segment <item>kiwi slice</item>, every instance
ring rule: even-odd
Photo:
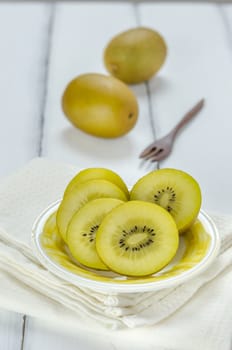
[[[84,205],[72,218],[68,226],[67,233],[67,243],[69,247],[71,253],[74,258],[85,266],[97,269],[108,270],[108,268],[102,261],[99,257],[96,250],[95,243],[95,239],[96,233],[104,217],[114,208],[125,202],[118,199],[110,198],[102,198],[93,200]]]
[[[131,276],[145,276],[157,272],[170,262],[174,256],[178,248],[179,236],[176,224],[171,215],[161,207],[148,202],[138,201],[129,201],[113,209],[110,213],[106,215],[99,227],[96,236],[96,248],[99,255],[103,262],[112,270],[120,274]]]
[[[52,233],[57,231],[56,220],[56,212],[54,212],[54,213],[50,215],[45,224],[44,227],[43,231],[47,233],[53,234]]]
[[[94,199],[101,198],[115,198],[119,199],[123,201],[127,201],[127,198],[124,192],[117,186],[109,181],[100,179],[86,181],[80,184],[67,194],[63,199],[58,209],[56,219],[58,229],[61,236],[66,242],[66,233],[68,225],[74,214],[85,204],[89,201]]]
[[[131,200],[141,200],[155,203],[166,209],[173,217],[180,232],[184,232],[188,228],[189,228],[196,218],[199,212],[201,205],[201,191],[199,185],[195,179],[184,171],[168,168],[155,170],[141,178],[132,188],[130,195]]]
[[[64,196],[71,191],[77,186],[81,183],[82,183],[89,180],[98,179],[103,179],[111,182],[118,186],[126,195],[128,199],[129,197],[129,192],[127,186],[119,175],[113,171],[109,169],[103,168],[88,168],[83,170],[82,170],[70,181],[65,190]]]

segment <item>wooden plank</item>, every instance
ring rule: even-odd
[[[232,120],[230,113],[232,106],[231,94],[232,88],[232,71],[231,52],[225,26],[220,14],[218,6],[214,5],[170,4],[154,4],[150,3],[139,6],[139,13],[141,24],[151,27],[160,31],[166,39],[169,51],[166,63],[159,75],[150,81],[150,86],[157,136],[161,136],[168,132],[175,124],[186,110],[190,108],[196,101],[202,97],[206,98],[206,106],[202,112],[185,130],[179,137],[172,154],[167,160],[161,163],[162,167],[173,167],[182,169],[192,174],[199,182],[202,188],[203,196],[203,207],[208,210],[219,211],[230,213],[232,209],[231,197],[232,193],[231,180],[232,164],[229,160],[231,159],[231,148],[229,144],[231,138]]]
[[[0,3],[0,47],[1,53],[0,58],[1,74],[0,85],[1,107],[1,125],[5,126],[0,128],[0,157],[1,161],[0,172],[0,176],[7,175],[23,165],[32,158],[38,155],[39,142],[40,136],[41,110],[43,102],[45,63],[46,58],[44,48],[46,47],[47,35],[47,30],[49,23],[49,18],[46,4]]]
[[[137,158],[139,151],[152,139],[152,135],[149,124],[149,113],[146,90],[144,85],[133,87],[138,97],[140,105],[140,121],[135,130],[124,140],[111,140],[110,146],[108,140],[95,139],[76,130],[72,129],[64,118],[58,106],[63,88],[67,81],[77,74],[93,69],[104,73],[104,68],[99,57],[106,41],[117,32],[135,24],[134,9],[132,5],[123,4],[117,5],[103,4],[90,5],[71,4],[69,5],[59,5],[56,14],[50,63],[47,106],[45,116],[45,124],[43,148],[43,155],[56,159],[80,164],[80,167],[99,165],[104,166],[108,164],[123,175],[129,183],[145,171],[145,167],[141,168]],[[184,80],[177,58],[175,65],[169,68],[168,74],[163,71],[168,80],[174,67],[179,68],[179,73],[174,76],[171,81],[171,92],[169,84],[163,84],[163,80],[159,79],[151,83],[152,98],[155,122],[157,122],[157,131],[159,136],[179,118],[177,110],[188,106],[197,96],[193,94],[197,81],[192,73],[189,81],[192,85],[190,97],[184,91],[184,99],[178,102],[178,97],[185,87]],[[24,344],[24,350],[31,349],[62,349],[66,347],[70,349],[115,349],[109,338],[91,337],[85,333],[72,335],[57,330],[53,330],[52,326],[41,321],[30,318],[27,323]],[[174,154],[168,163],[187,167],[198,176],[199,167],[198,158],[194,155],[192,160],[193,164],[189,164],[186,159],[184,149],[185,143],[175,145],[178,153],[183,160],[182,163]],[[200,132],[196,122],[192,125],[190,142],[192,151],[196,132],[202,143]],[[166,6],[161,11],[158,4],[155,9],[160,11],[159,19],[164,23],[167,10]],[[192,59],[191,63],[195,70],[198,77],[202,72]],[[84,43],[94,37],[93,46],[89,47]],[[142,343],[143,335],[141,331],[138,346],[144,350]],[[128,348],[128,343],[120,345],[120,338],[118,348]],[[177,84],[178,94],[171,98],[175,91],[175,84]],[[139,12],[143,21],[143,8],[139,7]],[[172,37],[178,39],[182,32],[178,32]],[[204,54],[200,54],[199,62],[204,61]],[[191,50],[188,46],[186,57],[190,55]],[[165,115],[172,115],[171,120],[165,119]],[[210,16],[216,12],[211,6]],[[220,23],[219,17],[215,15],[216,23]],[[165,92],[166,97],[161,98],[161,91]],[[170,106],[163,110],[166,101]],[[216,38],[221,37],[216,29]],[[124,158],[125,150],[130,154]],[[184,74],[191,73],[189,68]],[[210,96],[214,95],[211,87]],[[211,53],[212,45],[207,52]],[[93,163],[93,159],[97,159],[97,163]],[[207,69],[205,61],[203,68]],[[199,14],[203,9],[199,7]],[[173,51],[177,50],[174,44]],[[196,41],[200,38],[198,33]],[[181,105],[184,100],[186,105]],[[217,82],[219,74],[215,78]],[[131,174],[131,168],[135,173]],[[219,25],[215,28],[224,27]],[[207,152],[212,150],[208,147]],[[211,21],[215,20],[213,15]],[[212,62],[211,68],[215,66]],[[151,342],[149,348],[153,347]],[[127,162],[130,157],[131,162]],[[131,341],[131,337],[127,340]]]
[[[72,331],[72,332],[66,329],[62,330],[61,327],[57,328],[47,322],[45,322],[35,318],[30,318],[30,319],[27,325],[27,330],[26,335],[24,341],[24,346],[23,350],[28,350],[33,348],[33,350],[38,350],[42,349],[47,350],[52,349],[61,350],[65,349],[74,350],[78,349],[79,350],[114,350],[111,344],[110,339],[107,335],[98,334],[94,334],[92,330],[81,332],[77,329],[76,332]]]
[[[47,89],[48,93],[45,113],[42,149],[42,155],[54,159],[79,164],[80,168],[91,166],[106,166],[120,173],[128,183],[133,182],[138,176],[146,171],[146,166],[141,168],[138,154],[153,137],[150,127],[148,99],[145,85],[134,86],[133,90],[138,98],[140,109],[140,117],[138,123],[133,131],[123,138],[112,140],[106,140],[93,137],[73,128],[64,117],[60,107],[60,99],[67,82],[77,75],[87,72],[97,72],[106,73],[102,60],[103,48],[111,37],[121,31],[136,25],[135,9],[133,4],[77,4],[57,4],[52,35],[51,55],[49,62],[49,79]],[[38,319],[29,318],[27,324],[23,350],[31,349],[33,343],[33,350],[44,348],[49,349],[54,348],[58,350],[66,347],[70,349],[115,349],[109,338],[76,331],[75,335],[53,329],[52,325],[46,324]]]
[[[230,4],[224,5],[226,4],[219,6],[218,8],[221,14],[223,22],[224,22],[226,32],[228,41],[230,46],[231,51],[232,49],[232,4]]]
[[[1,349],[7,350],[11,350],[20,349],[21,345],[22,335],[22,329],[23,319],[22,315],[16,313],[10,312],[4,310],[0,310],[0,339]]]
[[[65,87],[70,80],[82,73],[94,72],[105,73],[102,56],[104,48],[112,36],[128,28],[136,26],[134,4],[120,4],[110,3],[106,4],[70,3],[57,6],[53,36],[52,48],[50,60],[50,65],[47,102],[45,114],[45,126],[43,148],[43,155],[48,156],[53,159],[65,161],[76,164],[81,168],[97,166],[108,167],[120,173],[129,184],[134,182],[136,178],[146,171],[145,167],[140,167],[139,153],[153,138],[149,123],[149,111],[146,90],[144,84],[132,87],[138,99],[140,110],[139,120],[135,128],[126,136],[115,139],[103,139],[90,136],[71,126],[64,116],[61,107],[61,97]]]
[[[66,83],[76,75],[90,71],[105,72],[100,58],[105,44],[110,37],[120,31],[135,24],[134,8],[125,4],[115,5],[89,5],[72,4],[58,6],[54,25],[52,48],[50,63],[47,103],[45,115],[45,124],[43,148],[43,154],[51,158],[76,163],[81,167],[110,164],[112,168],[126,176],[127,181],[133,181],[134,177],[131,173],[131,168],[139,176],[139,165],[135,156],[152,138],[149,122],[149,114],[146,90],[144,85],[132,87],[138,96],[141,110],[139,128],[129,135],[126,142],[130,139],[132,145],[131,152],[123,160],[123,154],[127,143],[119,144],[118,140],[111,140],[110,145],[108,140],[95,139],[72,128],[64,118],[60,108],[60,98]],[[202,97],[199,90],[199,96],[193,94],[197,81],[189,68],[183,72],[176,56],[174,66],[169,68],[166,85],[166,77],[154,80],[150,85],[152,95],[151,99],[158,136],[160,135],[179,118],[179,113],[169,113],[185,107],[194,102],[196,97]],[[66,346],[70,349],[102,348],[107,347],[112,349],[125,347],[119,337],[117,342],[113,343],[107,338],[103,339],[82,334],[71,335],[61,331],[53,330],[52,325],[46,325],[40,320],[30,319],[28,323],[24,346],[25,350],[29,349],[33,346],[34,350],[44,347],[62,349]],[[158,13],[158,19],[165,27],[167,7],[163,5],[156,5],[155,11],[152,4],[151,14]],[[174,42],[172,51],[180,50],[182,33],[179,27],[179,32],[174,30],[173,38]],[[184,100],[178,101],[178,97],[181,91],[186,89],[184,77],[190,74],[189,83],[191,93],[189,98],[186,91]],[[149,13],[147,4],[138,8],[142,23],[151,26],[151,22],[144,21],[143,7]],[[143,335],[141,330],[138,341],[137,348],[144,349],[142,344]],[[195,17],[203,11],[200,5],[195,13]],[[194,67],[198,76],[202,71],[198,66]],[[132,343],[132,336],[127,336],[127,345]],[[93,46],[85,45],[92,38],[94,38]],[[191,44],[187,49],[186,60],[191,52]],[[141,135],[142,139],[139,146],[136,139]],[[202,53],[198,63],[205,60]],[[192,130],[191,146],[195,137]],[[193,158],[193,165],[198,164],[197,159]],[[182,165],[188,167],[185,158]],[[171,114],[172,120],[164,119]],[[216,15],[216,24],[221,20]],[[190,56],[192,66],[195,61]],[[169,75],[173,77],[169,85]],[[178,68],[177,72],[173,72],[173,68]],[[172,28],[168,27],[170,36]],[[197,127],[196,122],[191,128]],[[98,163],[92,163],[95,158]],[[168,106],[163,111],[164,105]],[[120,154],[117,160],[116,154]],[[199,38],[198,32],[196,42]],[[72,38],[75,33],[75,40]],[[174,10],[171,5],[170,10]],[[117,17],[117,21],[112,20]],[[181,157],[185,154],[182,152]]]
[[[43,108],[43,103],[44,81],[46,69],[46,49],[47,37],[49,26],[49,6],[42,4],[14,4],[0,3],[0,47],[1,53],[0,57],[1,75],[0,83],[1,105],[1,109],[0,148],[0,157],[1,161],[0,172],[0,176],[5,176],[22,166],[29,160],[39,155],[41,132],[41,112]],[[1,348],[9,350],[23,349],[23,342],[24,320],[23,315],[17,313],[0,310],[0,340]]]

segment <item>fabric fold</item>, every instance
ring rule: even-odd
[[[21,304],[25,306],[26,311],[31,309],[27,299],[28,287],[31,293],[39,294],[39,298],[50,302],[51,308],[47,310],[51,318],[54,313],[54,307],[59,304],[63,308],[69,310],[71,319],[75,318],[94,322],[107,329],[130,328],[153,325],[172,315],[192,298],[200,288],[206,288],[208,282],[214,279],[232,263],[232,216],[215,214],[211,215],[217,226],[222,239],[220,253],[208,270],[190,281],[176,287],[154,292],[124,294],[120,293],[102,293],[90,289],[75,286],[54,275],[41,265],[33,253],[30,242],[32,225],[37,216],[52,202],[62,197],[64,188],[73,175],[80,170],[68,165],[51,162],[45,159],[35,159],[27,166],[16,174],[3,181],[0,185],[0,259],[1,283],[4,283],[4,274],[10,276],[11,283],[15,283],[15,287],[25,285],[25,295],[21,292]],[[39,310],[40,306],[38,303],[38,315],[42,316]],[[35,314],[35,306],[30,306]],[[0,300],[3,304],[4,297]]]

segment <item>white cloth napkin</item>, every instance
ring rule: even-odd
[[[31,249],[31,228],[35,219],[41,211],[51,203],[62,197],[65,186],[79,169],[69,165],[52,162],[45,159],[35,159],[17,173],[4,180],[0,185],[0,279],[1,283],[0,306],[19,312],[52,320],[74,325],[82,328],[91,324],[97,329],[103,329],[130,328],[153,325],[171,316],[182,306],[193,297],[197,298],[196,292],[203,286],[207,291],[207,282],[214,279],[232,263],[232,216],[212,215],[218,227],[222,240],[220,253],[209,269],[199,276],[188,282],[177,287],[156,292],[129,294],[106,294],[83,288],[79,288],[57,277],[51,273],[38,262]]]

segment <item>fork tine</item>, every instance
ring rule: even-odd
[[[143,157],[146,161],[147,160],[157,155],[162,151],[164,150],[162,149],[157,147],[156,146],[154,150],[153,150],[145,156]]]
[[[155,156],[149,158],[152,163],[155,162],[157,162],[162,159],[166,158],[166,156],[167,156],[163,150],[160,150],[160,152],[154,155]]]
[[[155,155],[154,156],[149,158],[150,162],[153,162],[151,163],[165,159],[170,153],[170,151],[168,151],[168,152],[163,149],[160,149],[160,152]]]
[[[151,162],[155,162],[163,159],[167,157],[170,153],[172,149],[174,141],[178,131],[197,114],[202,108],[204,104],[204,99],[202,99],[189,111],[188,111],[170,132],[161,138],[148,145],[139,156],[139,158],[144,158],[144,160],[149,160],[149,158]]]
[[[150,144],[150,145],[145,148],[139,156],[139,158],[143,158],[149,155],[151,151],[152,152],[155,151],[157,147],[154,145],[154,142]]]
[[[164,158],[161,156],[155,156],[149,159],[151,163],[153,163],[165,158],[164,156]]]

